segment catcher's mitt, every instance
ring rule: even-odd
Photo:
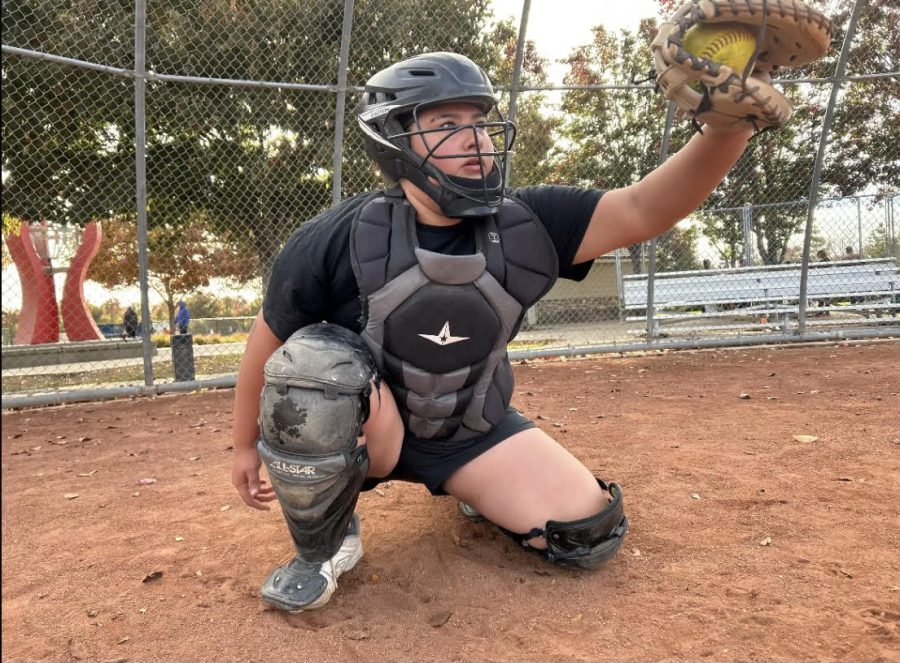
[[[770,84],[771,73],[782,67],[800,66],[821,57],[829,48],[832,26],[830,19],[800,0],[693,0],[681,6],[669,21],[663,23],[651,46],[657,83],[668,99],[677,103],[679,115],[689,117],[698,128],[700,123],[717,127],[736,127],[748,122],[758,130],[781,127],[790,117],[792,109],[786,98]],[[724,34],[729,26],[717,24],[737,24],[740,29],[750,28],[755,36],[755,48],[742,72],[696,53],[689,53],[684,47],[684,37],[694,25],[717,29]]]

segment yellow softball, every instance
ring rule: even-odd
[[[754,53],[756,41],[754,32],[745,25],[738,23],[718,23],[714,24],[698,24],[689,29],[682,40],[683,48],[689,53],[729,67],[737,74],[741,74]]]

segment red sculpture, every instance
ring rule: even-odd
[[[18,233],[10,233],[5,239],[11,256],[18,270],[22,291],[22,306],[15,338],[15,344],[38,344],[59,342],[59,314],[53,277],[54,269],[51,262],[47,242],[47,223],[42,222],[36,233],[28,223],[21,226]],[[99,223],[91,222],[85,228],[76,252],[67,270],[61,307],[63,326],[69,341],[102,340],[103,336],[92,317],[84,297],[84,282],[91,262],[98,252],[103,237]]]

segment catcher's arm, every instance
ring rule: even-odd
[[[261,310],[252,326],[238,373],[233,410],[233,429],[234,457],[232,465],[232,483],[246,504],[259,510],[269,510],[265,503],[276,499],[273,490],[259,475],[260,461],[256,448],[258,434],[259,400],[264,382],[264,365],[268,358],[282,343],[267,326]]]
[[[615,249],[648,240],[666,231],[699,206],[710,194],[735,164],[743,152],[753,131],[748,124],[736,130],[709,129],[692,137],[684,147],[637,183],[626,187],[609,191],[602,196],[593,213],[587,230],[574,260],[574,264],[597,258]]]

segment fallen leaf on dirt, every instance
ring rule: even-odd
[[[80,473],[76,476],[81,477],[92,477],[97,471],[98,470],[93,470],[87,473]]]
[[[746,400],[751,398],[750,394],[743,392],[742,391],[738,397],[740,399]]]
[[[194,461],[199,460],[200,456],[193,456],[188,458],[190,459],[188,460]]]
[[[55,437],[57,438],[55,439],[60,440],[64,439],[67,437],[64,435],[59,435]]]
[[[138,497],[140,496],[140,492],[138,491],[136,491],[130,495],[133,497]]]
[[[811,389],[809,393],[814,395],[820,393],[820,390],[816,389],[812,390]]]
[[[574,622],[580,622],[583,618],[583,613],[578,613],[573,617],[571,621]]]
[[[852,580],[853,576],[854,575],[852,575],[843,569],[842,568],[838,568],[838,572],[842,575]]]
[[[761,546],[767,546],[771,545],[772,541],[771,537],[766,537],[758,543]]]
[[[66,500],[70,500],[75,499],[79,497],[79,493],[67,493],[63,495]]]
[[[66,445],[68,441],[64,440],[56,439],[58,440],[49,440],[48,443],[58,445]]]
[[[366,639],[370,637],[370,635],[367,631],[359,630],[354,630],[347,633],[346,637],[351,640],[357,641]]]
[[[9,435],[7,439],[16,439],[21,437],[22,435],[21,433],[17,433],[15,434]]]
[[[776,396],[767,396],[767,400],[778,400],[778,397]]]
[[[147,608],[145,607],[143,607],[138,610],[138,611],[140,614],[144,614],[147,612]]]
[[[836,481],[847,482],[851,482],[854,480],[850,477],[838,477],[834,479]]]
[[[42,472],[35,474],[34,477],[39,478],[44,476],[44,473]]]
[[[142,478],[137,481],[137,484],[142,485],[150,485],[155,484],[157,480],[154,478]]]
[[[147,583],[158,579],[162,576],[164,572],[160,570],[156,570],[149,573],[143,578],[142,583]]]
[[[385,495],[384,491],[380,489],[375,489],[375,491],[379,496],[384,497]]]
[[[31,447],[32,452],[33,451],[37,451],[41,449],[42,447],[41,445],[37,445],[39,446]]]
[[[444,610],[446,611],[441,611],[430,616],[428,622],[431,626],[436,628],[444,625],[448,621],[452,614],[452,611],[448,610]]]
[[[378,583],[380,580],[381,576],[378,574],[372,574],[371,577],[372,582],[374,583]]]
[[[95,609],[92,609],[87,611],[87,616],[92,618],[97,616],[99,613],[99,611]]]
[[[795,441],[803,443],[812,443],[817,441],[818,437],[811,435],[797,434],[792,436]]]
[[[125,636],[115,643],[118,644],[116,645],[123,644],[131,639],[130,638],[129,636]]]
[[[691,493],[691,498],[697,500],[701,499],[700,495],[697,493]]]
[[[642,553],[641,552],[639,549],[635,548],[632,551],[632,555],[636,557],[640,557]]]
[[[80,437],[79,436],[78,441],[81,442],[89,441],[93,438],[89,437],[85,436],[86,437]]]
[[[184,537],[179,535],[176,535],[174,538],[175,541],[178,542],[184,541]]]
[[[224,512],[230,510],[231,506],[229,505],[225,505],[220,508],[221,513],[222,512]]]

